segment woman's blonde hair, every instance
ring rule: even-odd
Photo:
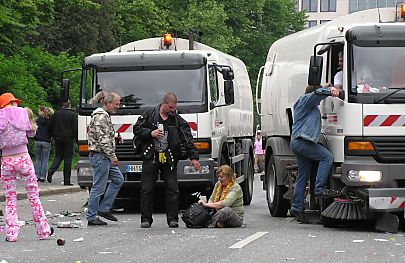
[[[47,107],[44,111],[45,115],[47,118],[51,118],[54,114],[54,110],[51,108]]]
[[[222,173],[225,177],[231,181],[235,181],[236,180],[236,176],[233,170],[230,166],[226,165],[223,165],[219,167],[217,171],[217,176],[220,173]]]
[[[36,119],[36,118],[33,112],[30,108],[26,107],[25,106],[26,112],[27,110],[28,115],[32,130],[36,131],[37,130]]]

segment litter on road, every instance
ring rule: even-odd
[[[57,245],[62,246],[65,244],[65,239],[61,238],[60,238],[58,239],[57,240]]]
[[[74,239],[73,242],[81,242],[85,239],[82,237],[76,239]]]

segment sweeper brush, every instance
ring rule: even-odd
[[[364,211],[360,203],[349,199],[334,198],[334,202],[327,207],[321,214],[324,217],[341,220],[366,220],[370,218]]]

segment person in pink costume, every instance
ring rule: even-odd
[[[16,177],[19,173],[22,179],[27,192],[27,197],[31,204],[33,221],[38,235],[40,239],[48,239],[53,233],[53,229],[49,226],[47,217],[45,215],[39,196],[39,191],[33,163],[27,149],[28,140],[27,136],[31,137],[35,136],[35,125],[31,124],[27,108],[17,107],[21,100],[16,99],[12,93],[5,93],[0,96],[0,149],[2,152],[0,181],[3,185],[3,190],[6,196],[5,213],[6,235],[6,241],[11,242],[17,241],[20,227],[16,207]]]

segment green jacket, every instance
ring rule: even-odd
[[[232,209],[242,218],[244,217],[243,195],[242,189],[241,188],[237,182],[234,182],[233,184],[228,191],[227,195],[225,196],[224,200],[221,201],[222,205],[226,207],[230,207]],[[215,194],[217,189],[220,182],[218,181],[215,186],[211,196],[210,199],[211,202],[214,202]]]

